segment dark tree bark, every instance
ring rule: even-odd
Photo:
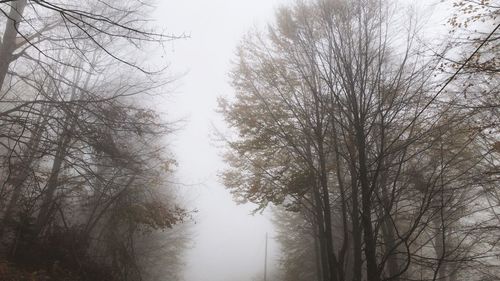
[[[7,20],[5,28],[4,33],[0,47],[0,90],[1,90],[8,72],[9,67],[11,62],[13,61],[14,53],[16,49],[16,44],[18,33],[19,25],[23,18],[23,13],[25,8],[27,4],[27,0],[18,0],[11,4],[10,12],[7,16]]]

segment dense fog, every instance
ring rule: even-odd
[[[499,226],[500,222],[500,101],[499,82],[500,2],[496,0],[393,1],[389,0],[128,0],[124,1],[0,0],[0,281],[182,281],[421,281],[500,280]]]

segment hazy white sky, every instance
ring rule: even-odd
[[[224,95],[231,95],[232,90],[228,83],[228,74],[236,47],[244,34],[253,27],[262,26],[273,18],[275,7],[287,0],[160,0],[156,15],[161,25],[168,28],[167,32],[176,34],[185,33],[191,36],[189,40],[175,41],[169,48],[168,59],[171,63],[171,71],[179,73],[188,71],[177,83],[177,87],[173,96],[165,107],[172,117],[186,117],[188,122],[176,135],[173,150],[179,163],[177,176],[181,182],[195,185],[183,188],[194,197],[191,204],[199,210],[194,229],[194,244],[192,249],[187,252],[185,281],[247,281],[263,273],[265,232],[269,232],[272,237],[272,225],[266,217],[261,215],[249,216],[253,206],[237,206],[223,187],[216,175],[225,167],[219,155],[221,150],[215,147],[213,125],[221,129],[225,127],[215,112],[217,105],[217,97]],[[270,250],[276,254],[276,245],[270,242]]]

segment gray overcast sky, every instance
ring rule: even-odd
[[[180,1],[160,0],[156,15],[160,25],[167,27],[167,32],[176,34],[185,33],[190,35],[191,39],[174,41],[167,55],[171,65],[171,71],[175,73],[188,72],[177,83],[177,87],[173,96],[165,106],[172,117],[186,117],[188,122],[176,135],[173,144],[173,150],[179,163],[177,178],[183,183],[195,185],[184,188],[195,198],[190,201],[199,211],[193,231],[194,245],[186,254],[186,281],[249,281],[263,270],[265,232],[269,232],[272,237],[272,227],[267,217],[259,215],[249,216],[252,206],[238,206],[232,202],[231,197],[223,188],[217,176],[224,166],[218,149],[214,145],[212,123],[223,130],[223,124],[215,112],[218,96],[229,95],[233,92],[228,83],[228,74],[236,47],[244,34],[255,26],[262,26],[272,19],[275,8],[285,0],[184,0]],[[270,242],[270,250],[276,254],[276,245]]]

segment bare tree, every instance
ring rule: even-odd
[[[481,138],[473,122],[479,113],[471,108],[455,106],[460,99],[446,91],[463,67],[448,76],[438,74],[444,55],[436,56],[420,43],[415,22],[411,17],[405,30],[393,15],[397,14],[391,5],[378,1],[361,1],[354,3],[343,1],[317,1],[312,3],[297,3],[291,8],[284,8],[278,12],[276,24],[269,26],[269,33],[250,36],[240,48],[238,62],[233,74],[236,97],[233,102],[222,102],[221,107],[230,125],[237,129],[239,136],[229,144],[235,153],[228,158],[232,168],[225,175],[226,184],[236,195],[264,206],[270,202],[281,204],[290,200],[300,203],[311,201],[309,210],[316,218],[321,256],[322,280],[392,280],[413,279],[419,266],[425,266],[431,273],[420,278],[438,280],[459,276],[458,270],[481,257],[471,252],[480,248],[470,234],[477,228],[463,223],[469,219],[479,219],[478,209],[465,207],[473,199],[480,205],[480,186],[474,180],[492,153],[477,146]],[[298,189],[292,184],[298,177],[304,182]],[[431,244],[435,252],[421,252]]]
[[[166,121],[152,108],[147,107],[144,97],[152,97],[172,79],[160,76],[162,67],[154,73],[136,62],[141,55],[138,50],[146,51],[152,44],[160,44],[176,38],[151,31],[147,24],[147,3],[142,1],[109,2],[103,1],[91,1],[76,6],[68,2],[22,1],[2,1],[0,8],[5,16],[5,31],[0,48],[2,89],[0,100],[1,148],[2,171],[0,201],[2,257],[19,264],[26,264],[55,278],[55,269],[60,267],[69,274],[77,274],[81,280],[142,280],[155,272],[145,272],[152,267],[146,262],[151,244],[171,255],[172,265],[163,268],[178,275],[180,255],[186,240],[174,239],[154,242],[148,238],[159,236],[159,232],[165,231],[165,237],[176,237],[173,227],[186,219],[188,213],[177,200],[168,179],[175,162],[163,143],[162,137],[173,132],[175,125]]]

